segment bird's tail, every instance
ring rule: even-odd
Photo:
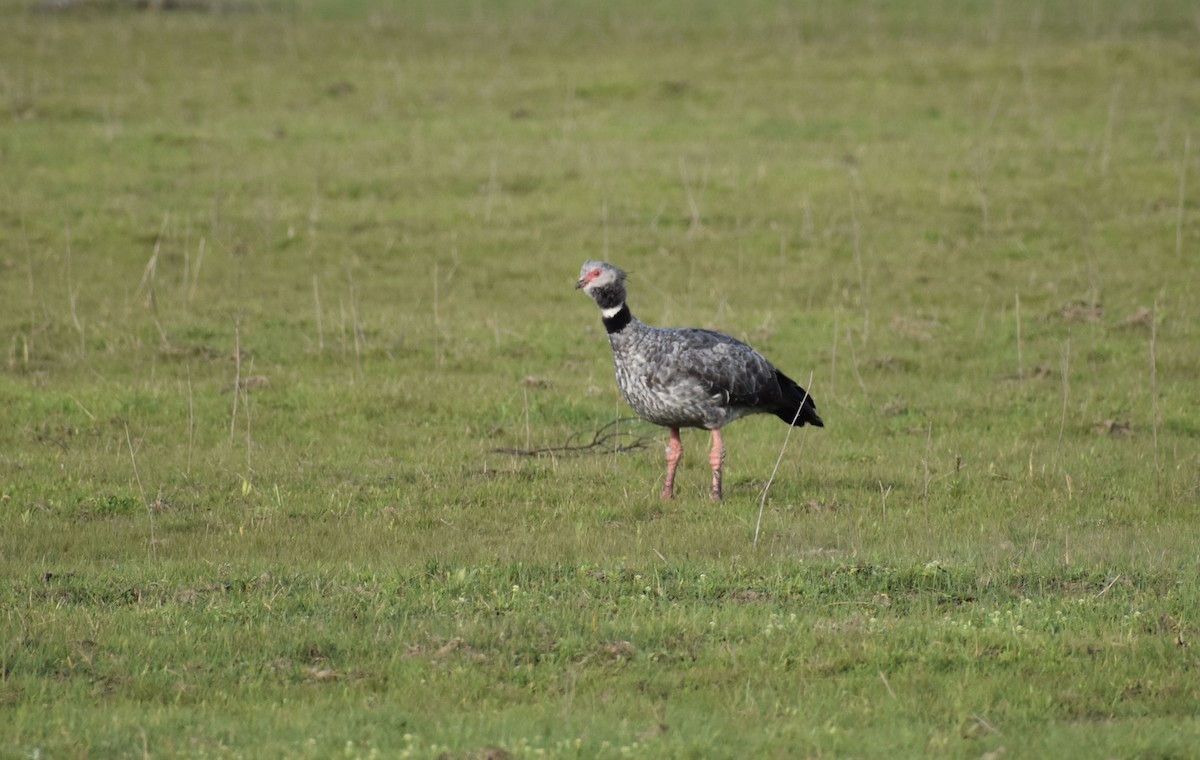
[[[776,377],[783,394],[782,400],[774,413],[785,422],[799,426],[808,424],[818,427],[824,427],[824,423],[818,415],[814,401],[807,391],[785,375],[777,370]]]

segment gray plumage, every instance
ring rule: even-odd
[[[633,319],[626,328],[610,335],[618,385],[624,397],[637,414],[650,422],[669,427],[719,428],[740,417],[778,404],[782,397],[773,366],[747,345],[719,333],[696,329],[655,329]]]
[[[678,428],[688,427],[714,430],[714,499],[720,498],[720,468],[717,452],[723,461],[723,447],[717,430],[742,416],[759,413],[773,413],[789,424],[823,426],[813,401],[804,390],[751,347],[725,334],[703,329],[672,329],[651,327],[634,318],[626,303],[625,272],[606,262],[589,261],[584,263],[576,288],[585,290],[601,308],[613,355],[618,386],[627,403],[643,419],[671,429],[673,447],[678,441]],[[669,456],[668,484],[664,489],[664,498],[671,498],[674,467]]]

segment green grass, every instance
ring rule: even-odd
[[[1200,131],[1200,20],[1191,2],[656,4],[252,3],[229,12],[139,12],[101,1],[50,14],[7,0],[0,3],[0,616],[0,757],[999,757],[1189,757],[1200,740],[1199,636],[1200,346]],[[766,501],[756,546],[759,500],[787,431],[773,418],[751,418],[727,429],[727,501],[708,504],[705,435],[687,432],[676,502],[659,503],[665,435],[640,423],[622,423],[655,442],[627,453],[524,458],[497,449],[558,446],[623,414],[597,309],[571,287],[584,258],[606,258],[631,271],[631,308],[649,324],[712,326],[748,340],[813,392],[828,428],[794,431]]]

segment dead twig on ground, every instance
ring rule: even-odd
[[[530,448],[494,448],[492,452],[521,456],[550,456],[595,453],[619,453],[646,448],[655,438],[651,435],[638,435],[629,430],[622,430],[618,427],[622,421],[637,420],[633,417],[618,417],[594,432],[591,440],[586,443],[578,443],[581,433],[577,432],[571,435],[564,444],[557,446]]]

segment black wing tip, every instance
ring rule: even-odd
[[[798,410],[794,406],[777,411],[775,415],[787,423],[799,427],[807,424],[816,427],[822,428],[825,426],[823,421],[816,412],[814,407],[806,403],[804,407]]]
[[[817,413],[815,403],[807,391],[781,372],[776,370],[778,380],[784,396],[782,407],[776,411],[776,415],[784,421],[793,426],[802,426],[806,424],[822,428],[826,425]]]

